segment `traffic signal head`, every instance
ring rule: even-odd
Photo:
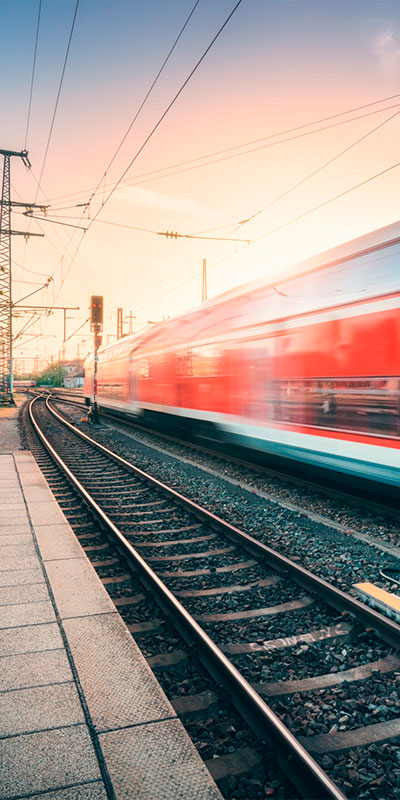
[[[102,330],[103,322],[103,296],[92,296],[90,303],[90,315],[91,327],[92,331],[96,326],[97,331]]]

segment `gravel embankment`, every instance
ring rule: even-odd
[[[73,419],[84,431],[155,477],[245,531],[344,590],[354,593],[353,584],[364,581],[372,581],[389,590],[397,591],[397,587],[382,579],[379,573],[382,568],[389,566],[395,568],[400,566],[399,560],[369,544],[356,539],[329,526],[313,520],[299,512],[278,505],[207,472],[199,467],[180,461],[178,456],[168,455],[156,449],[156,443],[151,447],[113,428],[100,426],[96,428],[85,423],[79,423],[80,412],[71,412],[71,408],[64,406],[61,411]],[[361,510],[352,510],[353,519],[357,517],[360,529],[370,531],[368,513],[366,518]],[[387,524],[389,533],[394,521],[388,520]],[[328,510],[330,501],[326,500]]]

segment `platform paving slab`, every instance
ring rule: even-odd
[[[99,739],[111,778],[116,800],[184,800],[222,800],[221,795],[209,773],[186,734],[181,722],[177,719],[174,719],[102,734]]]
[[[17,487],[11,487],[11,489],[3,489],[2,482],[0,481],[1,490],[0,491],[0,503],[6,503],[10,502],[11,503],[20,502],[22,497],[22,493],[20,491]]]
[[[52,684],[63,683],[73,680],[71,668],[64,648],[41,652],[29,652],[16,655],[2,656],[0,662],[0,692],[12,690]]]
[[[29,542],[18,545],[13,544],[0,546],[0,561],[6,558],[14,558],[17,566],[18,562],[20,556],[31,555],[36,555],[36,550],[34,545],[33,540]]]
[[[0,587],[0,606],[18,605],[33,602],[49,601],[49,595],[47,587],[44,582],[31,585],[13,586]]]
[[[51,491],[46,484],[40,484],[33,486],[24,486],[24,497],[29,507],[31,503],[46,502],[50,502],[54,503],[54,497]]]
[[[13,453],[14,461],[17,463],[27,462],[32,463],[32,455],[30,451],[28,450],[19,450]]]
[[[24,488],[38,487],[39,488],[43,487],[47,487],[46,481],[43,475],[39,471],[37,466],[35,470],[31,465],[28,470],[26,469],[22,469],[18,465],[19,474],[20,472],[21,481],[23,481]]]
[[[34,526],[40,525],[61,524],[65,522],[65,516],[53,498],[52,500],[48,500],[39,502],[28,501],[28,506],[31,519]]]
[[[95,728],[98,732],[177,716],[157,683],[141,652],[118,614],[107,614],[92,617],[66,620],[64,625],[69,645]]]
[[[75,684],[71,683],[64,683],[31,688],[26,688],[0,693],[0,738],[37,731],[64,727],[86,722]]]
[[[25,522],[28,520],[26,511],[25,507],[21,505],[20,507],[9,510],[7,508],[0,511],[0,527],[7,525],[11,522],[15,523],[20,522]]]
[[[9,497],[3,498],[0,497],[0,514],[7,514],[8,511],[23,510],[25,511],[25,504],[22,495],[18,498],[12,501]]]
[[[3,572],[0,571],[0,586],[8,586],[40,583],[45,581],[43,572],[40,566],[36,565],[35,567],[28,569],[23,569],[11,570]]]
[[[0,572],[19,571],[22,569],[28,569],[36,567],[38,564],[38,559],[36,554],[31,556],[27,555],[25,556],[21,555],[18,559],[14,558],[10,558],[4,557],[0,560]]]
[[[48,561],[75,558],[87,558],[85,552],[67,523],[52,525],[38,525],[34,526],[35,533],[43,560]]]
[[[22,534],[11,534],[11,535],[3,533],[6,529],[2,528],[0,531],[0,547],[14,544],[22,544],[32,542],[32,536],[30,533]]]
[[[11,628],[15,627],[37,625],[43,623],[51,622],[55,620],[55,614],[51,601],[43,601],[36,603],[29,603],[17,605],[13,605],[6,607],[0,607],[0,629],[5,628]]]
[[[10,798],[25,797],[35,793],[64,788],[72,785],[102,779],[96,755],[86,725],[72,727],[23,735],[0,740],[0,797],[5,800]]]
[[[73,617],[90,616],[95,614],[116,613],[115,607],[102,585],[89,561],[82,558],[45,561],[46,569],[61,619],[65,619]]]
[[[4,630],[0,630],[0,657],[17,654],[38,652],[43,651],[49,651],[65,647],[63,641],[58,624],[54,622],[48,624],[19,627]]]
[[[0,526],[0,535],[7,535],[9,536],[14,535],[27,534],[29,533],[32,537],[32,532],[31,527],[28,520],[21,523],[10,522],[8,525]]]

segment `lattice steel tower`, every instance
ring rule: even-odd
[[[25,165],[30,168],[30,164],[27,151],[18,152],[0,149],[0,154],[4,155],[4,161],[0,215],[0,404],[13,404],[12,369],[12,296],[11,273],[11,212],[10,183],[10,156],[21,157]]]

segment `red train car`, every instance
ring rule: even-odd
[[[218,437],[272,454],[400,486],[400,225],[393,224],[302,263],[296,276],[268,284],[260,282],[224,294],[193,311],[99,350],[98,379],[98,405],[136,415],[155,415],[198,430],[211,426]],[[91,398],[93,361],[86,361],[84,393]]]
[[[13,388],[18,391],[31,388],[36,386],[36,381],[27,379],[15,379],[13,382]]]

